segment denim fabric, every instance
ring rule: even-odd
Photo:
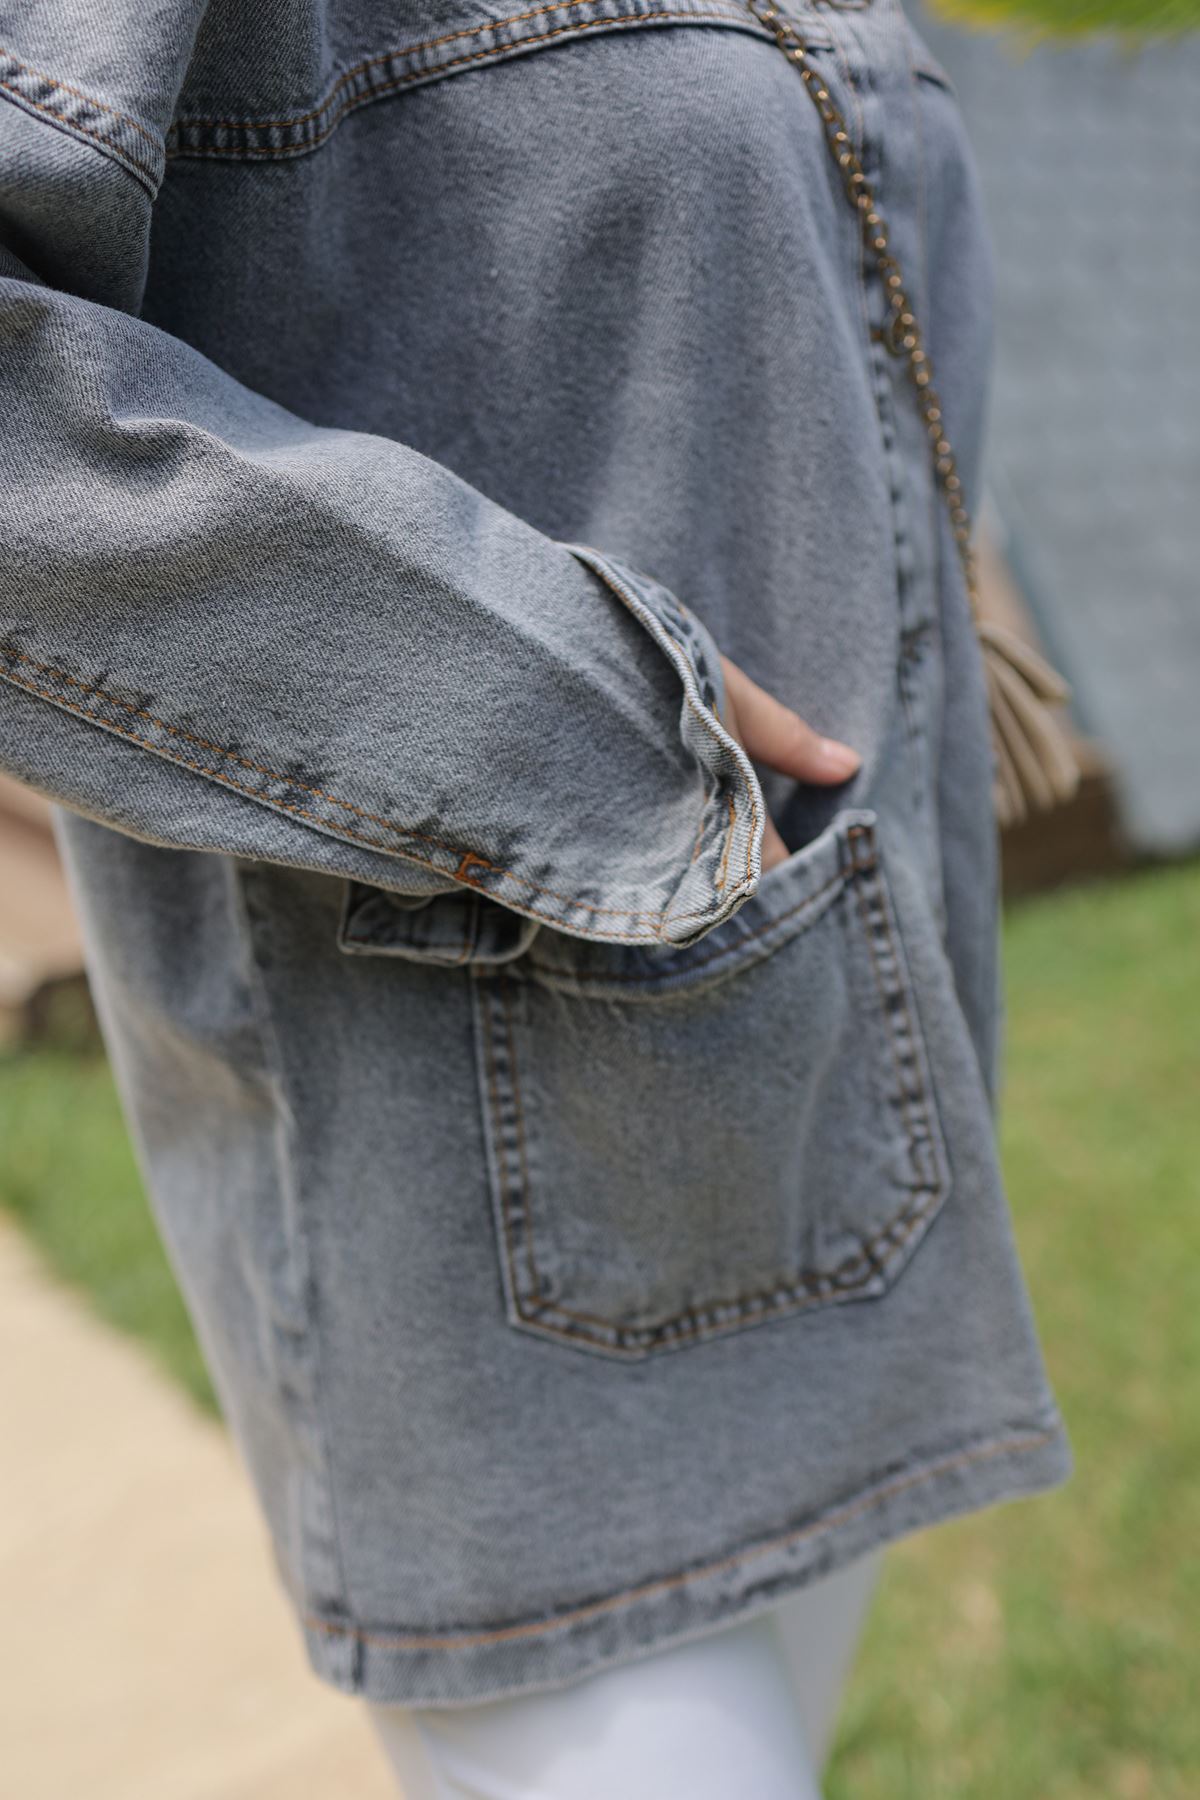
[[[5,553],[0,569],[0,762],[54,799],[104,1029],[156,1213],[318,1675],[371,1698],[445,1705],[542,1687],[749,1613],[903,1531],[1063,1480],[1071,1462],[1017,1260],[995,1142],[1003,1016],[991,759],[979,648],[905,370],[880,339],[886,303],[801,80],[742,0],[587,0],[506,11],[501,0],[417,0],[400,26],[379,0],[24,8],[0,32]],[[955,96],[894,0],[815,8],[791,1],[859,148],[919,303],[969,498],[976,499],[991,319],[989,250]],[[863,766],[838,788],[795,782],[753,764],[726,729],[718,647],[818,728],[854,745]],[[768,810],[791,854],[760,873]]]

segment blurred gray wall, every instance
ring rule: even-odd
[[[1051,656],[1074,686],[1075,715],[1113,763],[1120,824],[1137,851],[1172,854],[1200,847],[1200,38],[1128,52],[1110,41],[1027,51],[1015,40],[948,28],[913,0],[909,16],[954,82],[981,168],[998,262],[998,355],[991,407],[988,477],[1013,564]]]

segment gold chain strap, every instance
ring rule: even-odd
[[[936,478],[948,510],[973,619],[983,647],[995,753],[995,805],[1001,824],[1015,824],[1033,807],[1044,809],[1071,797],[1083,774],[1068,735],[1047,708],[1068,699],[1072,690],[1057,671],[1012,632],[982,614],[971,524],[952,446],[946,434],[930,361],[899,264],[891,251],[888,227],[873,195],[844,118],[822,78],[809,59],[808,49],[796,28],[769,0],[744,0],[750,13],[770,29],[780,49],[795,65],[819,113],[829,147],[860,220],[866,246],[875,258],[890,310],[882,335],[889,350],[906,359],[930,441]]]
[[[874,198],[842,114],[808,57],[807,48],[793,25],[773,5],[744,0],[750,11],[772,31],[782,51],[794,62],[819,112],[829,147],[840,170],[851,202],[858,211],[867,247],[874,255],[888,298],[890,316],[884,333],[889,349],[906,357],[933,448],[935,469],[947,503],[973,614],[979,618],[978,588],[970,518],[964,503],[954,452],[944,432],[942,410],[934,384],[930,362],[900,268],[891,250],[888,228]]]

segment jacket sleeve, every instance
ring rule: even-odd
[[[63,45],[2,52],[0,71],[0,471],[5,499],[0,585],[0,765],[63,805],[152,843],[224,852],[338,874],[411,896],[468,886],[569,933],[614,941],[690,943],[730,914],[757,884],[764,808],[753,765],[720,721],[724,698],[717,650],[702,623],[663,585],[591,546],[552,540],[410,446],[374,435],[319,427],[245,387],[187,344],[137,317],[165,134],[194,23],[183,17],[151,52],[137,38],[167,7],[138,19],[95,68],[85,31],[82,69],[47,62]]]

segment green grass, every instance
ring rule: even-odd
[[[1187,1800],[1200,1794],[1200,1191],[1200,866],[1186,864],[1028,901],[1009,911],[1005,940],[1009,1018],[1001,1142],[1016,1227],[1053,1382],[1077,1456],[1073,1478],[1056,1492],[985,1511],[908,1540],[891,1552],[852,1683],[828,1786],[829,1800]]]
[[[145,1200],[106,1063],[101,1056],[42,1051],[0,1059],[0,1204],[23,1224],[57,1274],[84,1292],[106,1320],[143,1341],[163,1367],[212,1415],[219,1411],[184,1305]]]
[[[1111,34],[1135,43],[1185,34],[1200,29],[1200,0],[931,0],[932,10],[953,24],[979,29],[1013,28],[1031,40],[1046,39],[1067,41],[1098,34]]]
[[[906,1540],[892,1549],[850,1686],[826,1791],[831,1800],[1194,1800],[1200,1791],[1200,1288],[1200,864],[1183,864],[1060,892],[1012,907],[1005,927],[1009,1027],[1001,1142],[1020,1246],[1049,1366],[1075,1448],[1076,1473],[1062,1490],[977,1513]],[[0,1063],[0,1201],[23,1221],[52,1264],[117,1325],[143,1339],[204,1407],[214,1409],[210,1387],[137,1180],[106,1071],[99,1061],[42,1052]]]

